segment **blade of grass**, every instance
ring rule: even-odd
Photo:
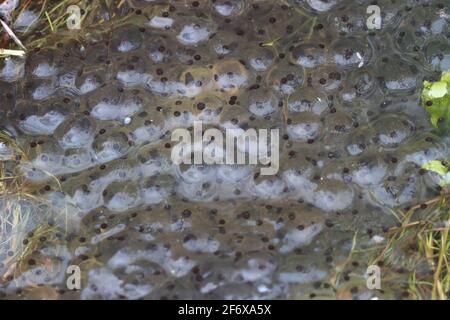
[[[0,23],[9,36],[13,39],[16,44],[24,50],[26,51],[26,49],[25,47],[20,40],[14,33],[6,23],[1,19],[0,18]]]
[[[7,56],[17,56],[22,57],[26,54],[25,51],[21,50],[17,50],[5,49],[0,48],[0,55]]]
[[[53,26],[53,24],[49,15],[47,11],[45,11],[45,14],[51,30],[53,33],[55,30]]]

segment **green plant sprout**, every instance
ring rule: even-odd
[[[450,91],[449,93],[450,85],[450,70],[443,73],[441,77],[440,81],[434,82],[424,81],[424,86],[421,98],[422,99],[422,103],[427,111],[430,115],[430,119],[433,126],[441,130],[443,134],[448,134],[450,127]]]
[[[441,187],[446,187],[450,186],[450,169],[449,164],[445,161],[436,160],[432,160],[423,165],[422,168],[426,170],[431,171],[438,174],[440,178],[440,182]]]

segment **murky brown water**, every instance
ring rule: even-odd
[[[423,79],[435,79],[450,66],[450,30],[444,1],[377,1],[383,15],[382,29],[369,32],[365,26],[369,1],[247,1],[209,1],[132,1],[116,10],[118,16],[93,29],[83,25],[81,30],[50,37],[41,49],[28,54],[25,61],[16,58],[0,61],[1,125],[24,151],[30,162],[21,161],[5,144],[0,151],[6,167],[16,175],[23,175],[29,192],[46,200],[42,202],[29,196],[4,195],[0,200],[4,213],[19,207],[33,211],[33,217],[20,232],[16,252],[36,241],[12,276],[12,243],[0,246],[1,272],[6,275],[0,294],[8,298],[201,299],[351,298],[358,299],[399,297],[403,287],[384,288],[383,293],[366,289],[364,276],[369,254],[360,254],[346,264],[356,231],[359,248],[371,248],[396,221],[389,209],[419,203],[439,193],[437,179],[419,167],[430,160],[448,158],[448,143],[435,134],[419,101]],[[172,129],[192,126],[194,120],[202,120],[210,128],[280,129],[280,170],[276,176],[261,176],[259,166],[203,165],[173,165],[170,158]],[[81,266],[82,290],[75,292],[67,291],[65,270],[70,265]],[[37,239],[30,233],[49,224],[51,228]]]

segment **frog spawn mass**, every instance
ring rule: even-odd
[[[16,167],[38,194],[57,206],[64,203],[72,222],[66,244],[58,244],[59,265],[82,265],[83,290],[67,293],[63,276],[43,277],[39,258],[32,261],[18,282],[9,281],[1,288],[2,295],[23,296],[37,294],[30,283],[49,288],[41,293],[86,298],[293,298],[335,294],[327,280],[334,275],[336,265],[348,255],[355,229],[361,230],[365,243],[394,222],[388,209],[413,205],[438,192],[436,177],[419,169],[426,161],[448,157],[447,143],[435,135],[418,100],[421,81],[448,64],[448,28],[434,11],[439,5],[412,6],[380,1],[388,7],[381,31],[369,32],[364,26],[365,10],[353,10],[351,0],[274,2],[270,1],[172,1],[170,5],[132,1],[137,6],[124,11],[129,18],[119,24],[113,20],[103,29],[83,29],[75,39],[69,34],[53,38],[43,47],[28,54],[26,59],[4,58],[0,71],[2,127],[19,142],[31,160]],[[275,176],[262,176],[257,165],[174,165],[171,160],[171,130],[182,127],[191,130],[195,120],[203,122],[205,128],[280,129],[280,169]],[[363,290],[352,290],[353,298],[370,298],[373,293]],[[55,246],[50,244],[37,254],[52,255]],[[410,10],[419,18],[411,22]]]

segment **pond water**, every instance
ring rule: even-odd
[[[404,298],[401,274],[397,285],[377,291],[367,289],[365,275],[370,259],[370,249],[385,241],[385,230],[397,222],[390,209],[411,207],[439,194],[437,177],[420,168],[429,161],[447,159],[449,142],[436,133],[419,101],[423,80],[437,80],[442,72],[450,68],[450,28],[445,1],[377,1],[382,17],[381,30],[367,30],[367,8],[373,1],[318,0],[274,1],[227,0],[205,1],[140,1],[126,1],[113,9],[114,16],[98,9],[105,22],[93,26],[82,24],[81,30],[67,30],[47,37],[40,47],[25,57],[0,60],[0,124],[3,134],[0,156],[5,173],[18,178],[22,193],[3,192],[0,201],[3,218],[23,214],[21,226],[2,228],[0,252],[1,296],[6,298],[111,299],[197,299]],[[260,175],[261,165],[175,165],[171,160],[171,132],[177,128],[191,128],[196,120],[203,121],[204,128],[280,129],[279,170],[275,175]],[[66,268],[74,265],[81,269],[81,290],[68,290]],[[355,238],[361,251],[357,256],[349,257]]]

